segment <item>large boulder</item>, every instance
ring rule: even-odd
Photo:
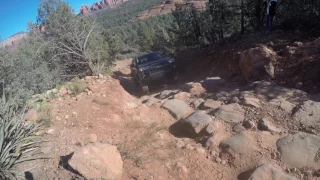
[[[249,178],[249,180],[297,180],[297,178],[293,177],[290,176],[286,174],[282,171],[280,169],[276,168],[269,164],[262,164],[262,165],[255,169],[254,171]]]
[[[167,101],[161,106],[165,109],[168,110],[171,115],[176,119],[179,120],[188,116],[192,113],[193,113],[193,109],[190,107],[184,102],[180,100],[176,99],[172,99]]]
[[[219,77],[209,77],[211,78],[207,78],[203,83],[204,84],[202,84],[205,89],[210,92],[218,90],[220,88],[225,86],[226,83],[227,82]]]
[[[259,46],[254,48],[251,48],[241,53],[240,58],[239,65],[245,80],[249,81],[250,76],[255,77],[261,79],[263,79],[267,77],[273,78],[275,77],[275,73],[274,71],[276,62],[277,62],[278,57],[276,52],[270,48],[266,46],[262,45]]]
[[[290,167],[302,168],[307,167],[312,168],[316,168],[320,167],[320,137],[313,135],[301,132],[300,132],[293,135],[288,135],[282,138],[277,141],[277,146],[278,150],[281,154],[282,161],[284,162]]]
[[[307,99],[307,93],[303,91],[297,89],[293,89],[280,86],[272,85],[273,84],[268,85],[267,83],[262,83],[256,85],[254,90],[257,97],[260,98],[269,100],[274,99],[276,98],[285,100],[291,102],[299,102],[303,101]]]
[[[305,101],[298,109],[296,113],[293,114],[293,116],[294,120],[303,125],[307,127],[311,127],[319,131],[320,131],[320,102],[316,102],[312,101],[308,100],[310,101]]]
[[[79,149],[75,151],[73,155],[69,161],[69,165],[75,170],[77,171],[87,179],[102,179],[115,180],[120,179],[122,175],[123,163],[121,156],[116,147],[109,144],[97,143],[93,143],[95,144],[90,144]]]
[[[190,93],[191,95],[195,95],[198,96],[207,91],[203,88],[203,87],[201,83],[195,82],[191,82],[184,84],[182,88],[186,91]]]
[[[215,116],[227,122],[234,123],[239,123],[243,121],[244,121],[245,117],[245,111],[240,105],[236,103],[232,103],[232,104],[220,106],[216,112],[215,111]]]
[[[213,118],[213,117],[207,114],[203,111],[198,110],[198,111],[195,112],[187,118],[179,121],[185,126],[185,128],[192,131],[192,133],[198,134],[212,122]]]

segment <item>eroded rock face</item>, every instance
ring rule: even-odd
[[[85,16],[89,15],[94,12],[101,10],[111,8],[109,7],[115,6],[128,0],[102,0],[102,1],[94,3],[91,7],[90,7],[86,5],[81,6],[80,10],[80,14],[85,15]]]
[[[282,138],[277,141],[277,146],[278,150],[281,154],[282,161],[288,166],[291,167],[302,168],[306,167],[313,168],[320,167],[320,137],[313,135],[305,133],[300,132],[293,135],[289,135]]]
[[[115,180],[119,179],[122,175],[123,163],[121,156],[116,147],[109,144],[97,143],[93,143],[95,144],[90,144],[81,148],[74,152],[73,156],[69,161],[70,166],[77,171],[87,179],[102,179]]]
[[[275,64],[278,58],[277,53],[270,48],[266,46],[262,45],[258,46],[259,47],[249,49],[245,51],[240,54],[240,58],[239,65],[242,72],[243,77],[247,82],[250,78],[250,76],[255,77],[260,79],[264,79],[266,77],[274,78],[275,74],[274,70],[275,68]]]

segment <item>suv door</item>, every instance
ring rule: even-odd
[[[137,65],[136,58],[132,60],[132,64],[130,65],[131,73],[132,77],[136,79],[137,77]]]

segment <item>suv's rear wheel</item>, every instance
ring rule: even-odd
[[[141,88],[143,94],[148,94],[149,93],[149,89],[148,85],[142,85]]]

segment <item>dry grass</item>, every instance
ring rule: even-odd
[[[68,89],[72,91],[72,92],[76,94],[80,94],[80,93],[85,91],[86,88],[87,90],[87,83],[83,80],[78,79],[80,78],[76,78],[72,79],[70,82],[69,81],[66,85]]]
[[[37,102],[35,109],[36,107],[36,109],[39,114],[38,120],[37,121],[38,123],[42,123],[45,127],[50,127],[51,125],[51,111],[52,109],[49,103],[45,101],[43,101],[38,103]]]
[[[123,128],[123,132],[130,132],[137,131],[142,133],[131,136],[119,145],[118,147],[121,154],[124,159],[131,160],[134,162],[135,166],[140,168],[144,168],[144,164],[150,162],[159,161],[163,162],[168,159],[169,153],[162,153],[167,150],[171,151],[175,148],[174,144],[172,140],[164,140],[159,137],[159,133],[166,133],[168,130],[168,126],[161,125],[154,123],[147,125],[142,122],[138,121],[132,121],[125,124]]]

